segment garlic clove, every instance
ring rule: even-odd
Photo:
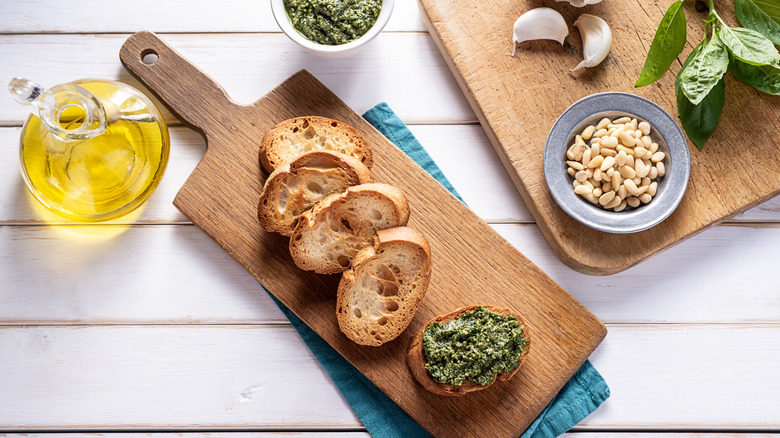
[[[589,5],[600,3],[603,0],[555,0],[558,2],[567,2],[571,4],[572,6],[580,8]]]
[[[521,15],[516,21],[514,25],[513,40],[513,50],[511,56],[515,55],[516,47],[518,43],[526,41],[542,39],[554,40],[562,44],[565,38],[568,34],[568,27],[562,15],[558,12],[550,8],[544,7],[540,7],[528,11]]]
[[[611,48],[612,44],[612,34],[608,24],[602,18],[588,14],[581,14],[573,25],[578,28],[582,37],[583,45],[583,61],[570,71],[574,72],[584,67],[593,67],[599,64],[605,59]]]

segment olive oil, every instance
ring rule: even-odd
[[[118,217],[133,210],[149,196],[161,178],[167,164],[169,144],[167,127],[151,101],[132,87],[116,82],[85,80],[76,83],[93,94],[105,108],[106,120],[105,131],[91,138],[72,140],[53,135],[40,118],[33,115],[29,118],[22,133],[20,153],[23,175],[34,196],[53,212],[75,220],[104,220]],[[56,120],[64,131],[74,131],[85,121],[85,111],[80,105],[63,102]]]

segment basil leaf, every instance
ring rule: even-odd
[[[735,0],[735,9],[737,17],[743,26],[754,30],[760,32],[776,44],[780,45],[780,5],[777,1],[765,0]]]
[[[780,95],[780,70],[769,66],[754,66],[732,58],[729,68],[737,78],[759,90],[769,94]]]
[[[725,100],[725,83],[722,78],[697,105],[690,102],[682,91],[680,76],[690,65],[692,61],[703,49],[705,42],[701,42],[689,56],[679,73],[676,82],[676,89],[678,112],[682,126],[688,136],[697,146],[701,150],[705,143],[716,129]]]
[[[719,37],[727,47],[732,54],[738,59],[749,64],[756,65],[770,65],[780,69],[780,55],[772,42],[761,34],[753,30],[744,28],[729,28],[724,26],[718,34]]]
[[[664,15],[658,27],[648,52],[646,60],[635,87],[647,86],[661,78],[684,48],[687,36],[686,31],[686,19],[682,7],[683,1],[679,0],[671,5]]]
[[[703,46],[693,57],[689,56],[688,60],[689,64],[686,68],[678,73],[678,77],[682,91],[690,102],[695,105],[700,103],[710,92],[711,89],[722,79],[723,75],[727,72],[729,60],[727,50],[716,33],[711,40],[703,45]]]

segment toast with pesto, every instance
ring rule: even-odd
[[[262,167],[270,173],[278,167],[293,160],[300,155],[309,151],[330,150],[354,157],[370,168],[373,163],[373,154],[370,146],[363,136],[348,124],[332,119],[316,116],[305,116],[288,119],[274,126],[263,138],[261,142],[259,157]]]
[[[432,319],[412,338],[407,355],[407,364],[414,378],[429,392],[444,396],[462,396],[468,393],[485,389],[498,381],[506,381],[515,375],[527,357],[530,344],[527,325],[519,314],[509,309],[490,306],[469,306]]]
[[[426,292],[431,275],[431,253],[428,241],[417,231],[408,227],[395,227],[377,231],[372,245],[361,249],[354,257],[350,268],[344,272],[338,287],[337,298],[337,317],[340,330],[350,339],[360,345],[379,346],[394,339],[402,333],[414,316]]]
[[[406,225],[409,217],[409,206],[405,196],[401,190],[391,185],[379,183],[370,183],[349,187],[345,192],[327,196],[301,215],[295,228],[291,234],[289,246],[291,255],[298,268],[324,274],[341,273],[349,267],[354,256],[363,248],[373,244],[374,236],[378,230]]]
[[[356,158],[332,151],[323,150],[304,153],[288,163],[283,164],[271,173],[264,185],[258,205],[258,219],[264,230],[290,236],[301,214],[309,209],[316,203],[331,194],[342,193],[351,186],[373,182],[373,178],[368,168]]]

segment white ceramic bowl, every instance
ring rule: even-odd
[[[682,199],[687,187],[690,171],[690,158],[688,145],[682,130],[673,117],[655,103],[641,97],[626,93],[608,92],[588,96],[576,102],[563,113],[555,123],[548,136],[544,152],[544,171],[547,184],[555,200],[564,211],[583,224],[600,231],[611,233],[632,233],[648,229],[663,221],[674,211]],[[650,123],[654,131],[651,135],[659,145],[659,150],[665,153],[666,175],[660,179],[656,195],[650,203],[633,209],[629,208],[621,212],[612,212],[591,204],[573,192],[572,179],[566,172],[566,151],[573,142],[576,135],[589,125],[596,125],[602,117],[618,117],[628,115]]]
[[[294,28],[284,7],[284,0],[271,0],[271,5],[273,16],[283,32],[293,41],[312,52],[324,56],[331,57],[335,57],[353,53],[370,41],[380,33],[387,23],[392,13],[395,0],[382,0],[382,7],[376,21],[366,34],[351,42],[339,45],[326,45],[317,43],[308,39]]]

